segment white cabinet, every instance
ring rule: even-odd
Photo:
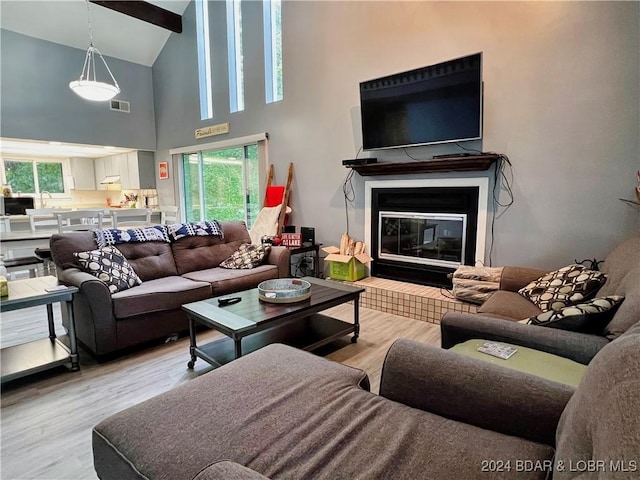
[[[145,151],[137,151],[126,154],[126,168],[121,167],[121,184],[123,190],[148,189],[155,188],[155,157],[153,152]]]
[[[120,185],[122,190],[133,190],[155,188],[155,158],[153,152],[145,151],[137,151],[128,153],[99,158],[95,159],[94,163],[96,184],[99,190],[106,190],[108,186],[99,183],[107,176],[120,176]]]
[[[72,157],[70,160],[70,169],[74,182],[74,190],[96,190],[96,176],[93,159],[87,158]]]

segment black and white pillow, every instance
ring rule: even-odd
[[[573,264],[547,274],[530,283],[517,292],[523,295],[543,311],[558,310],[585,300],[594,295],[597,291],[606,281],[606,275],[600,272],[588,269],[582,265]]]
[[[269,251],[271,247],[268,245],[242,244],[233,254],[218,265],[223,268],[232,269],[249,269],[254,268],[260,265]]]
[[[112,294],[142,284],[141,280],[133,268],[122,254],[116,247],[110,246],[96,250],[81,252],[74,252],[74,255],[78,260],[84,271],[93,275],[106,284]]]
[[[601,334],[605,327],[611,320],[613,316],[625,297],[621,296],[609,296],[596,298],[586,302],[562,308],[556,311],[547,311],[528,319],[529,324],[593,334]]]

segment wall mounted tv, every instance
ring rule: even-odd
[[[421,68],[360,83],[361,117],[364,150],[370,150],[472,140],[482,138],[482,53],[472,55]]]

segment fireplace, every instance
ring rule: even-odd
[[[484,251],[486,231],[486,213],[488,180],[484,178],[461,178],[457,179],[437,179],[366,182],[366,217],[365,234],[370,246],[370,254],[373,259],[370,272],[372,276],[432,286],[451,287],[450,274],[461,264],[471,265],[484,260]]]

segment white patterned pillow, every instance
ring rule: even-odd
[[[74,252],[73,254],[78,260],[84,271],[93,275],[105,283],[106,283],[111,293],[115,293],[119,291],[125,290],[142,283],[138,275],[123,255],[116,247],[109,246],[96,250],[81,252]]]
[[[590,301],[566,307],[556,311],[551,310],[528,319],[529,324],[580,332],[596,334],[601,334],[605,327],[611,320],[617,309],[625,298],[624,296],[609,296],[603,297],[595,298]]]
[[[267,245],[242,244],[236,252],[222,262],[219,266],[223,268],[232,269],[249,269],[254,268],[260,265],[269,251],[271,246]]]
[[[562,308],[582,301],[594,295],[597,291],[606,281],[606,275],[600,272],[588,269],[582,265],[573,264],[547,274],[530,283],[517,292],[522,295],[538,306],[543,312],[551,310],[558,310]]]

